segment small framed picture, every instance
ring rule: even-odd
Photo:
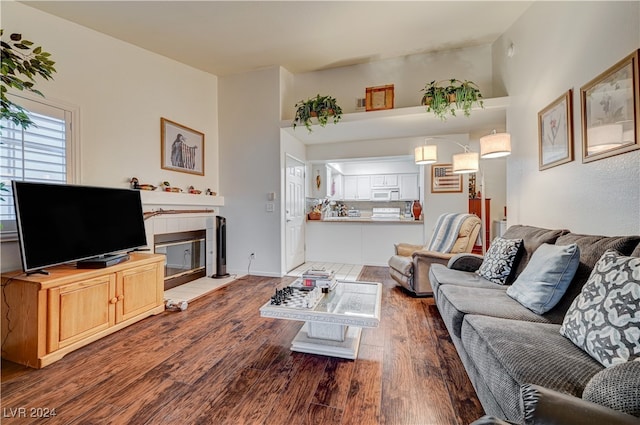
[[[539,170],[543,170],[572,161],[574,160],[573,139],[572,106],[572,90],[569,90],[538,113],[539,158]]]
[[[453,164],[433,164],[431,167],[432,171],[431,180],[431,193],[457,193],[462,192],[462,175],[453,173]]]
[[[394,85],[388,85],[366,88],[365,107],[366,111],[370,111],[390,109],[394,109]]]
[[[164,118],[161,118],[161,168],[169,170],[199,175],[204,175],[204,162],[205,134]]]
[[[583,163],[589,162],[624,153],[640,148],[638,141],[638,122],[640,122],[640,76],[638,62],[640,49],[620,61],[581,88],[581,105],[583,149]]]

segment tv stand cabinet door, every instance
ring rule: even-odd
[[[96,278],[50,289],[49,293],[48,326],[48,353],[52,352],[87,338],[95,334],[106,330],[115,325],[115,309],[117,301],[115,295],[115,275],[111,273]]]
[[[116,323],[126,321],[160,306],[164,306],[164,275],[163,262],[157,262],[146,265],[132,268],[118,272],[116,278],[117,284],[116,297],[119,301],[116,305]]]

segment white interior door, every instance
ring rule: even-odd
[[[285,240],[286,248],[286,270],[289,271],[304,263],[305,259],[305,234],[304,230],[305,216],[305,197],[304,193],[305,181],[305,164],[288,155],[286,157],[286,179],[285,183],[286,187],[285,200],[285,218],[286,222],[285,227],[286,236]]]

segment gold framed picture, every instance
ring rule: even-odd
[[[569,162],[573,161],[574,157],[573,144],[572,101],[572,90],[569,90],[538,113],[539,159],[539,170],[543,170]]]
[[[589,162],[639,149],[638,138],[638,124],[640,120],[640,76],[638,63],[640,50],[637,50],[614,65],[581,88],[581,102],[583,153],[583,163]]]
[[[165,118],[161,118],[161,168],[169,170],[199,175],[204,175],[204,133],[192,129],[172,121]]]
[[[431,193],[458,193],[462,192],[462,175],[453,173],[453,164],[434,164],[430,167],[432,171],[431,176]]]
[[[366,111],[370,111],[390,109],[394,109],[394,84],[366,88],[365,107]]]

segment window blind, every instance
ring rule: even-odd
[[[0,196],[5,200],[0,203],[0,219],[3,225],[2,231],[10,231],[15,230],[14,222],[15,218],[13,200],[11,192],[11,180],[62,183],[67,182],[67,150],[68,123],[65,111],[51,106],[38,104],[38,113],[30,110],[27,113],[34,124],[25,130],[11,122],[4,119],[0,120],[1,132],[0,143],[0,178],[8,191],[1,191]]]

